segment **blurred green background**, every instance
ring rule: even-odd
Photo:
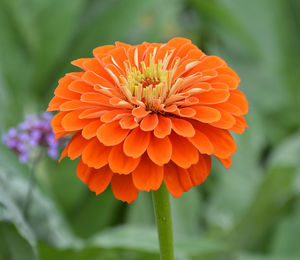
[[[197,259],[276,260],[287,260],[300,259],[300,72],[300,0],[120,0],[0,0],[0,134],[23,120],[24,115],[45,110],[60,77],[73,70],[70,61],[82,57],[90,57],[94,47],[119,41],[137,44],[143,41],[164,42],[175,36],[181,36],[189,38],[208,54],[221,56],[242,77],[241,90],[246,94],[250,104],[250,111],[246,118],[250,127],[242,136],[234,135],[239,150],[233,157],[233,166],[227,171],[215,160],[211,175],[205,183],[172,202],[174,220],[176,255],[179,260]],[[76,162],[65,160],[60,164],[49,159],[39,165],[36,184],[28,216],[24,217],[22,212],[29,179],[29,166],[19,164],[17,157],[1,144],[0,149],[0,260],[66,260],[159,259],[156,232],[150,194],[140,193],[138,200],[130,205],[124,204],[114,198],[110,190],[97,197],[75,175]]]

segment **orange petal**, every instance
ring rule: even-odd
[[[115,44],[115,46],[124,48],[126,51],[131,47],[133,47],[129,44],[127,44],[122,42],[116,41]]]
[[[170,135],[171,131],[172,123],[170,119],[164,116],[160,115],[159,114],[158,119],[159,121],[157,126],[154,130],[154,135],[159,138],[163,138],[168,135]]]
[[[149,159],[147,155],[144,155],[141,160],[139,164],[132,174],[133,182],[136,188],[140,190],[148,191],[153,190],[157,190],[160,186],[162,182],[163,178],[163,167],[159,166],[155,164]]]
[[[105,69],[102,64],[100,64],[98,60],[95,58],[91,58],[89,59],[83,63],[85,70],[91,71],[100,76],[103,77],[108,80],[112,82],[112,80],[109,74]]]
[[[230,168],[232,164],[231,157],[230,155],[228,158],[218,158],[217,156],[217,158],[223,165],[226,169]]]
[[[93,119],[81,119],[79,118],[79,114],[82,113],[82,110],[77,110],[70,112],[65,115],[62,120],[61,123],[65,131],[73,131],[80,130],[89,123],[93,121]]]
[[[170,47],[175,47],[173,48],[178,49],[183,45],[187,43],[191,43],[192,42],[188,39],[181,37],[177,37],[172,39],[166,44],[166,45]]]
[[[186,192],[192,188],[194,186],[191,179],[190,175],[187,169],[185,169],[178,167],[177,170],[177,172],[179,180],[184,192]]]
[[[87,179],[86,182],[91,191],[95,192],[96,194],[97,195],[103,192],[108,186],[112,178],[113,173],[112,172],[108,166],[104,166],[103,168],[97,170],[95,169],[92,170],[91,173]]]
[[[111,181],[111,185],[113,193],[116,198],[125,202],[130,203],[137,199],[138,193],[138,189],[134,186],[131,175],[124,175],[114,174]]]
[[[182,58],[186,56],[186,55],[189,51],[195,49],[199,49],[196,46],[190,43],[186,43],[180,47],[176,52],[175,55],[179,57],[183,57]]]
[[[228,67],[221,67],[223,68],[218,68],[217,70],[218,74],[223,75],[221,74],[225,74],[233,76],[235,78],[236,78],[237,81],[240,82],[240,78],[239,77],[235,71]]]
[[[195,109],[194,109],[190,107],[183,107],[185,108],[180,108],[179,111],[179,115],[182,117],[186,117],[190,118],[196,115],[196,113]]]
[[[187,191],[193,186],[188,171],[179,167],[172,163],[169,163],[164,166],[164,181],[166,185],[167,189],[168,189],[172,196],[176,198],[182,195],[184,191]]]
[[[127,129],[122,129],[118,121],[114,121],[112,122],[103,124],[97,131],[97,136],[101,143],[102,143],[107,146],[111,146],[119,144],[124,140],[129,132],[129,130]]]
[[[136,158],[140,157],[146,150],[149,144],[150,138],[150,132],[145,132],[139,129],[140,128],[135,128],[135,129],[131,131],[129,135],[126,138],[123,145],[124,152],[127,156],[131,157]]]
[[[224,102],[229,99],[230,94],[227,90],[219,89],[212,89],[212,90],[195,95],[199,100],[199,103],[204,104],[215,104],[219,103]]]
[[[188,138],[191,143],[198,149],[200,153],[205,154],[212,154],[214,150],[214,148],[212,144],[209,139],[208,139],[206,135],[203,134],[203,133],[196,129],[195,131],[195,135],[193,136],[194,137]]]
[[[151,111],[147,111],[146,112],[145,107],[137,107],[132,110],[132,115],[136,117],[137,118],[142,118],[149,114],[150,112]]]
[[[113,46],[115,45],[105,45],[98,47],[94,49],[93,50],[93,54],[95,57],[99,57],[101,59],[103,55],[105,55],[111,50],[117,47]]]
[[[64,149],[61,154],[61,155],[59,159],[59,164],[61,161],[61,160],[68,156],[68,151],[70,142],[69,142]]]
[[[210,172],[211,168],[211,157],[206,155],[201,155],[200,154],[198,163],[191,166],[188,170],[189,173],[193,184],[195,186],[201,184],[206,179]]]
[[[202,124],[201,127],[199,124],[199,128],[197,125],[197,129],[206,135],[214,147],[214,155],[220,158],[226,158],[230,156],[231,154],[236,152],[236,145],[233,138],[232,137],[229,132],[229,131],[217,128]]]
[[[55,96],[51,99],[51,100],[48,106],[47,111],[52,111],[59,110],[60,105],[61,105],[65,102],[69,100]]]
[[[136,45],[138,46],[133,46],[128,49],[128,55],[130,64],[138,69],[139,69],[140,65],[140,63],[142,60],[144,56],[144,51],[145,53],[146,47],[143,45]]]
[[[56,140],[64,136],[68,136],[69,132],[62,131],[62,132],[55,133],[55,140]]]
[[[73,110],[86,109],[93,108],[96,106],[93,104],[85,103],[78,100],[72,100],[65,102],[61,105],[60,105],[59,109],[62,111],[68,111]]]
[[[105,112],[101,117],[101,121],[107,123],[117,120],[125,116],[131,115],[131,110],[119,109],[115,109],[117,110],[113,110]]]
[[[240,80],[238,80],[234,77],[230,75],[226,75],[224,74],[222,75],[218,75],[218,76],[214,78],[209,80],[210,83],[220,83],[218,82],[224,83],[228,85],[230,89],[236,89],[238,87],[239,81]]]
[[[188,52],[186,57],[184,58],[190,59],[194,59],[199,60],[206,56],[201,50],[197,49],[193,49]]]
[[[136,168],[140,161],[140,157],[138,158],[134,158],[126,156],[123,151],[123,144],[118,144],[120,145],[115,146],[112,148],[108,159],[109,165],[112,171],[116,173],[123,174],[128,174],[132,172]]]
[[[244,129],[249,127],[248,126],[244,117],[242,116],[234,116],[236,121],[236,123],[228,130],[235,132],[239,134],[241,134],[246,130]]]
[[[135,117],[131,116],[127,117],[122,118],[119,122],[121,127],[121,128],[126,129],[133,129],[137,127],[138,125],[139,127],[139,125],[136,120]]]
[[[81,158],[80,158],[78,163],[76,171],[77,175],[77,176],[82,182],[86,183],[87,180],[93,169],[89,167],[85,164],[83,162]]]
[[[118,97],[114,96],[109,99],[109,102],[113,107],[125,109],[132,109],[133,107],[133,105],[129,103],[129,102],[122,99]]]
[[[72,161],[81,155],[83,150],[88,143],[88,142],[89,141],[82,137],[81,133],[76,133],[69,142],[68,147],[69,145],[68,152],[68,156]]]
[[[89,92],[95,92],[94,87],[90,84],[87,83],[82,80],[76,80],[74,81],[68,86],[69,90],[73,91],[74,92],[81,93],[81,94]]]
[[[210,123],[218,121],[221,117],[221,112],[220,114],[219,110],[206,106],[195,106],[192,108],[196,111],[196,115],[192,118],[201,122],[206,123]]]
[[[84,63],[90,59],[91,58],[81,58],[77,59],[73,61],[71,61],[71,64],[77,67],[83,69],[81,70],[85,70],[85,69],[83,65]]]
[[[60,112],[53,116],[53,117],[51,121],[51,125],[54,133],[56,133],[61,132],[65,130],[62,126],[62,120],[65,116],[68,113],[66,112]]]
[[[170,55],[171,53],[172,48],[170,48],[170,47],[166,45],[162,45],[158,50],[155,57],[155,61],[157,64],[159,60],[162,60],[163,61],[166,55]]]
[[[177,164],[179,166],[183,168],[188,168],[193,164],[197,163],[198,162],[199,154],[198,150],[194,147],[192,143],[190,143],[187,139],[175,134],[171,134],[169,137],[172,144],[172,153],[171,160]]]
[[[108,158],[111,148],[111,147],[104,146],[102,143],[101,144],[95,136],[92,140],[90,140],[83,150],[82,153],[82,159],[84,163],[93,168],[98,169],[104,166],[108,163]]]
[[[102,109],[108,109],[105,107],[97,106],[97,108],[95,108],[83,110],[83,112],[79,114],[79,118],[82,119],[97,118],[97,121],[100,117],[100,116],[106,112],[107,111]]]
[[[113,57],[113,61],[115,65],[116,65],[120,68],[125,71],[124,62],[124,61],[128,59],[127,55],[124,48],[120,47],[121,48],[115,48],[111,50],[107,53]]]
[[[226,64],[224,60],[216,56],[207,56],[202,59],[200,64],[199,64],[194,68],[195,72],[197,71],[201,72],[205,70],[215,69],[218,68],[222,67]]]
[[[152,113],[154,114],[149,114],[143,118],[143,119],[140,124],[140,128],[144,131],[151,131],[155,129],[158,124],[158,117],[156,113]]]
[[[238,107],[239,107],[243,114],[249,113],[248,112],[248,101],[247,101],[245,96],[241,91],[237,90],[231,90],[230,92],[230,96],[228,100],[228,102],[232,103],[232,104],[237,106]]]
[[[71,77],[66,75],[67,76],[65,76],[59,80],[59,83],[57,87],[54,92],[55,95],[61,98],[62,98],[70,100],[79,100],[81,95],[78,93],[72,91],[68,89],[69,84],[74,80]]]
[[[185,137],[190,137],[194,136],[195,132],[193,125],[189,122],[187,120],[175,118],[176,117],[170,117],[172,124],[172,128],[177,134],[182,136]]]
[[[82,79],[83,80],[89,84],[93,86],[97,84],[103,86],[110,88],[114,87],[114,83],[113,85],[110,80],[109,82],[108,79],[102,77],[91,71],[88,71],[83,74]],[[104,73],[107,74],[107,72]]]
[[[106,65],[105,68],[107,70],[114,82],[114,83],[118,85],[120,83],[120,79],[122,76],[126,76],[124,71],[119,68],[118,67],[111,63],[110,63]],[[105,57],[103,60],[103,62],[105,62],[104,59],[108,59],[110,57]]]
[[[225,111],[220,109],[219,112],[221,113],[221,117],[220,120],[217,121],[209,124],[212,125],[212,126],[224,129],[228,129],[232,127],[236,122],[235,117],[234,117],[229,113]]]
[[[97,131],[99,127],[103,124],[100,120],[97,120],[93,121],[85,126],[82,131],[82,136],[86,139],[91,139],[91,138],[96,136],[97,135]]]
[[[228,102],[212,105],[210,106],[217,109],[221,109],[226,111],[234,115],[241,115],[242,113],[241,109],[235,105],[230,103],[230,102],[226,101]]]
[[[150,141],[147,151],[149,157],[152,161],[158,165],[162,165],[167,163],[170,161],[172,153],[172,145],[168,137],[169,136],[167,136],[163,138],[157,138],[153,135],[152,134]]]
[[[98,93],[86,93],[81,96],[81,101],[93,104],[102,105],[106,106],[111,107],[111,104],[109,102],[109,97],[108,97],[105,95]]]

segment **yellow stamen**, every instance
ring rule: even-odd
[[[141,61],[138,65],[138,54],[136,51],[134,55],[135,63],[136,67],[125,64],[126,73],[126,77],[121,77],[122,85],[121,89],[127,98],[136,97],[138,100],[143,102],[148,110],[157,110],[159,105],[165,101],[170,95],[175,93],[178,88],[181,81],[178,79],[172,87],[172,78],[178,66],[179,62],[179,57],[175,62],[173,68],[168,70],[167,68],[171,57],[173,53],[167,53],[163,59],[155,62],[156,51],[154,51],[149,60],[149,65],[148,67],[144,61]]]

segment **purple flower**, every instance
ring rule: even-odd
[[[10,128],[7,133],[3,134],[2,139],[3,143],[10,149],[17,153],[19,157],[20,162],[24,163],[28,161],[34,152],[39,147],[45,147],[49,156],[54,159],[57,159],[58,155],[58,151],[62,145],[62,140],[55,140],[55,136],[52,129],[51,125],[52,113],[44,112],[39,115],[27,115],[24,121],[19,124],[17,128]]]

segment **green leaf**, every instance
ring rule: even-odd
[[[9,155],[10,153],[7,154],[0,148],[0,154],[5,156],[0,158],[6,161],[4,165],[1,162],[0,167],[1,172],[0,177],[0,188],[1,196],[0,200],[2,203],[10,211],[4,211],[5,214],[10,214],[9,216],[5,215],[2,219],[7,220],[11,219],[21,223],[23,230],[22,234],[28,233],[33,237],[48,243],[58,248],[72,247],[77,248],[82,247],[82,241],[73,234],[63,216],[53,201],[43,193],[37,185],[32,187],[32,194],[28,210],[28,219],[24,220],[23,217],[23,209],[26,202],[29,187],[29,183],[24,176],[28,174],[24,168],[18,165],[15,161],[15,157]]]
[[[155,218],[153,205],[151,193],[149,192],[139,192],[139,195],[136,201],[128,206],[127,207],[127,215],[126,222],[135,226],[139,226],[143,227],[148,226],[153,226],[155,223]]]
[[[37,259],[36,245],[34,243],[34,247],[26,238],[24,238],[19,232],[17,227],[10,224],[4,224],[0,222],[0,230],[2,234],[2,238],[1,242],[2,244],[4,240],[4,245],[5,247],[3,252],[1,249],[0,256],[0,260],[1,258],[1,254],[4,258],[2,259],[9,260],[20,260],[18,259],[27,260],[32,260]]]
[[[242,252],[244,253],[239,253],[237,257],[236,256],[236,260],[284,260],[296,260],[299,258],[297,257],[293,257],[286,255],[270,255],[272,256],[266,255],[255,254],[247,253]]]
[[[89,237],[99,232],[105,228],[119,221],[119,214],[121,205],[120,201],[116,200],[110,188],[109,188],[98,196],[94,192],[88,191],[88,187],[83,183],[80,185],[85,186],[86,192],[81,195],[81,199],[77,201],[77,206],[73,208],[70,214],[70,222],[74,230],[79,236],[84,237]],[[74,176],[68,178],[78,178]]]
[[[112,228],[100,233],[90,240],[90,246],[98,247],[103,248],[112,248],[136,251],[141,252],[155,253],[159,254],[158,239],[155,226],[151,227],[145,227],[143,228],[126,225],[118,227]],[[175,255],[178,255],[179,257],[192,256],[198,256],[210,254],[218,254],[227,250],[227,248],[224,244],[217,241],[198,236],[177,236],[174,241]]]
[[[60,61],[60,57],[64,55],[64,53],[68,51],[68,46],[73,45],[72,40],[76,32],[81,11],[84,7],[85,0],[77,0],[67,1],[54,0],[50,1],[36,1],[35,6],[39,9],[34,18],[35,31],[38,38],[38,43],[34,53],[33,61],[34,72],[32,86],[33,90],[40,96],[44,95],[45,88],[42,88],[43,85],[48,84],[52,72],[57,70],[58,62]]]
[[[300,168],[299,153],[300,155],[300,132],[298,132],[286,138],[280,143],[276,146],[271,155],[268,161],[268,165],[271,167],[280,166],[293,166],[299,168]]]
[[[251,205],[242,219],[235,227],[231,235],[231,241],[235,248],[249,249],[260,248],[264,246],[264,243],[262,243],[270,231],[272,227],[278,220],[285,210],[285,208],[290,200],[295,196],[296,192],[293,186],[296,176],[294,167],[285,168],[281,167],[282,168],[277,167],[270,170],[270,171],[266,176],[264,181],[260,187]]]
[[[223,4],[219,1],[194,0],[191,0],[192,4],[194,8],[203,20],[204,26],[210,27],[208,29],[204,28],[205,32],[209,33],[209,29],[217,30],[220,33],[229,33],[231,38],[234,37],[239,41],[239,46],[243,47],[252,54],[256,56],[257,54],[257,44],[253,37],[245,28],[244,24],[240,23],[238,16],[233,13],[231,9],[226,6],[226,4]]]
[[[12,259],[15,260],[20,259],[29,260],[36,259],[37,257],[36,239],[34,234],[31,228],[25,220],[21,210],[16,203],[7,194],[6,188],[6,183],[3,178],[5,174],[0,168],[0,222],[1,232],[2,232]]]
[[[201,189],[201,185],[193,188],[184,194],[180,197],[175,199],[170,195],[171,199],[171,207],[172,211],[173,227],[175,236],[183,236],[181,235],[190,236],[195,236],[200,235],[201,229],[199,219],[204,210],[203,203],[202,203],[200,194],[198,189]]]
[[[200,195],[196,187],[188,192],[184,193],[180,198],[174,199],[170,194],[171,203],[173,226],[173,232],[179,236],[182,235],[199,235],[201,230],[200,228],[200,224],[198,220],[202,212],[202,207]],[[153,206],[152,196],[151,192],[140,192],[137,200],[128,207],[127,220],[126,222],[135,226],[139,226],[143,227],[148,226],[153,226],[155,223],[155,218]]]
[[[273,255],[283,255],[296,256],[300,256],[299,240],[300,228],[300,221],[299,223],[300,215],[300,200],[298,199],[296,203],[292,212],[284,217],[279,223],[276,227],[274,234],[272,238],[271,247],[271,251]]]

